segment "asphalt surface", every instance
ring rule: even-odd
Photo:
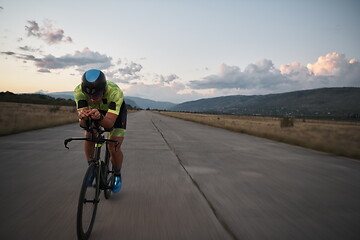
[[[360,161],[336,156],[203,125],[143,111],[129,114],[127,135],[123,145],[125,159],[122,172],[123,178],[123,189],[108,200],[101,198],[91,239],[302,239],[360,239]],[[64,149],[63,140],[69,137],[81,136],[82,132],[77,124],[63,126],[0,137],[1,166],[0,181],[0,239],[76,239],[76,215],[79,190],[87,165],[85,160],[81,142],[70,142],[70,150]]]

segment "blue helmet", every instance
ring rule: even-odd
[[[82,86],[82,91],[87,97],[94,98],[100,97],[104,92],[106,87],[106,79],[104,73],[101,71],[96,69],[92,69],[85,72],[82,77],[82,83],[81,88]]]

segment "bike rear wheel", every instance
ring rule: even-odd
[[[100,191],[99,188],[99,174],[98,169],[93,162],[88,168],[84,177],[80,193],[78,205],[77,218],[77,234],[79,239],[88,239],[91,233],[93,226],[96,214]],[[89,184],[89,180],[91,176],[95,176],[94,181],[95,179],[95,185]]]

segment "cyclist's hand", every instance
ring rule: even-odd
[[[96,120],[99,120],[101,117],[101,113],[97,110],[99,109],[91,109],[88,113],[88,117],[89,115],[92,119]]]
[[[80,109],[82,110],[78,110],[78,115],[79,119],[84,120],[88,120],[90,110],[88,109]]]

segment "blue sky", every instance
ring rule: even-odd
[[[2,0],[0,4],[0,56],[2,77],[0,81],[0,91],[25,92],[47,92],[70,91],[79,83],[83,72],[91,68],[98,68],[104,71],[108,79],[117,83],[127,96],[135,96],[176,103],[203,98],[239,94],[245,95],[275,93],[323,87],[342,87],[347,86],[360,87],[360,13],[360,1],[341,0],[285,1],[233,1],[229,0],[215,1],[166,0],[100,1],[78,1]]]

